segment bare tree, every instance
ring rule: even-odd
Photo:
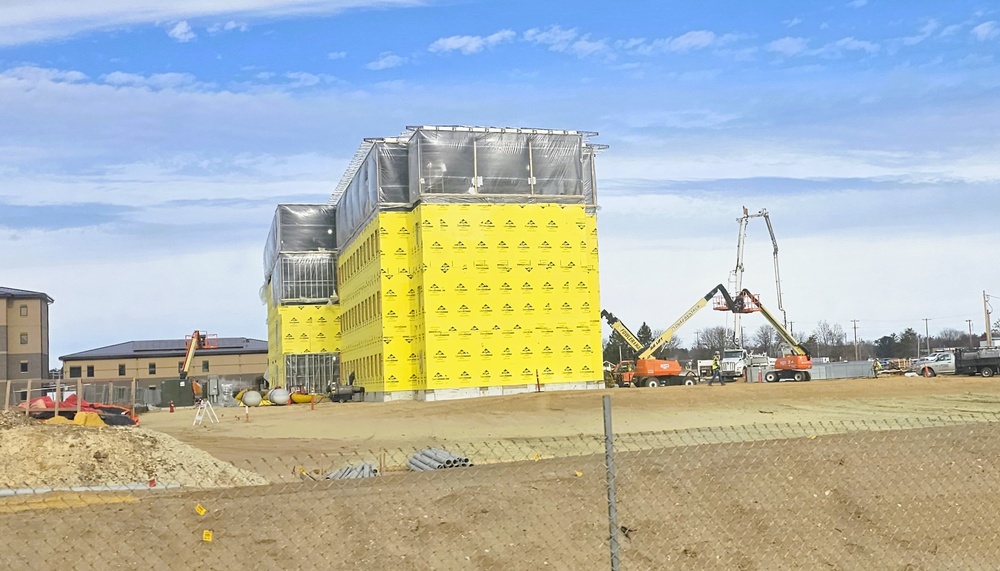
[[[671,353],[679,349],[682,343],[682,337],[675,335],[659,349],[655,352],[654,357],[663,359],[667,353]],[[651,335],[651,340],[655,340],[666,331],[662,329],[658,329],[656,330],[652,330]]]
[[[765,355],[775,356],[780,347],[780,342],[776,330],[768,324],[762,324],[753,335],[751,341],[754,346],[754,350]]]
[[[734,346],[732,331],[720,326],[701,329],[696,332],[697,338],[697,358],[706,358],[716,351],[721,351]]]
[[[846,343],[846,335],[839,324],[830,324],[825,321],[820,321],[817,327],[805,342],[814,348],[813,354],[817,356],[827,356],[831,359],[837,361],[845,359],[848,356],[848,352],[853,359],[853,346],[849,352]]]
[[[942,347],[954,347],[963,346],[968,344],[968,333],[952,328],[945,328],[940,331],[937,336],[932,339],[932,342]]]

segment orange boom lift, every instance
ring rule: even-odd
[[[776,359],[773,370],[768,370],[764,375],[764,381],[773,382],[786,380],[801,381],[808,381],[812,379],[809,371],[812,367],[812,360],[809,351],[795,339],[792,335],[761,303],[759,297],[745,288],[737,296],[735,300],[727,296],[715,298],[713,305],[715,310],[726,311],[733,311],[734,301],[739,313],[760,312],[774,329],[789,348],[789,353]]]
[[[719,284],[699,300],[658,337],[645,346],[619,319],[605,309],[600,312],[614,331],[618,332],[628,345],[637,352],[637,358],[634,364],[630,361],[621,361],[611,372],[612,378],[618,386],[632,386],[655,387],[668,384],[672,381],[681,381],[685,384],[694,384],[696,375],[692,372],[686,373],[678,361],[652,358],[656,351],[671,340],[675,333],[716,296],[715,309],[724,308],[734,312],[742,312],[742,298],[733,299],[723,285]]]

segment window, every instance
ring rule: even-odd
[[[71,366],[69,372],[69,377],[72,378],[79,378],[82,376],[81,373],[81,367],[79,366]]]
[[[148,371],[150,375],[155,375],[156,373],[156,363],[154,362],[150,362],[148,366]]]
[[[203,360],[202,363],[202,372],[209,372],[209,361],[207,360]]]
[[[94,367],[95,366],[91,365],[87,367],[86,371],[86,375],[89,379],[90,378],[94,377]]]
[[[20,364],[20,372],[23,373],[28,373],[29,369],[29,365],[27,361],[21,361]]]
[[[24,345],[28,344],[28,333],[21,333],[20,336],[20,344]]]
[[[28,306],[26,305],[21,305],[19,309],[20,309],[20,316],[23,317],[27,317],[28,315]]]
[[[118,367],[118,375],[121,376],[125,376],[126,374],[126,365],[124,364],[119,364]]]

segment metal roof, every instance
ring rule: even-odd
[[[0,286],[0,298],[36,298],[45,299],[48,303],[52,303],[55,301],[45,293]]]
[[[152,357],[184,357],[186,353],[185,339],[169,339],[167,340],[143,340],[131,341],[71,354],[59,357],[61,361],[72,360],[105,359],[126,359]],[[211,355],[253,354],[268,353],[267,341],[241,337],[225,338],[218,338],[219,348],[201,349],[198,354],[206,356]]]

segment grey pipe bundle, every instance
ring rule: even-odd
[[[366,478],[378,476],[379,472],[377,468],[373,464],[367,463],[363,463],[355,465],[350,465],[327,474],[324,478],[330,480],[343,479]]]
[[[428,448],[415,453],[407,462],[407,466],[412,470],[418,471],[437,470],[447,468],[473,466],[468,457],[456,455],[443,449],[434,449]]]

